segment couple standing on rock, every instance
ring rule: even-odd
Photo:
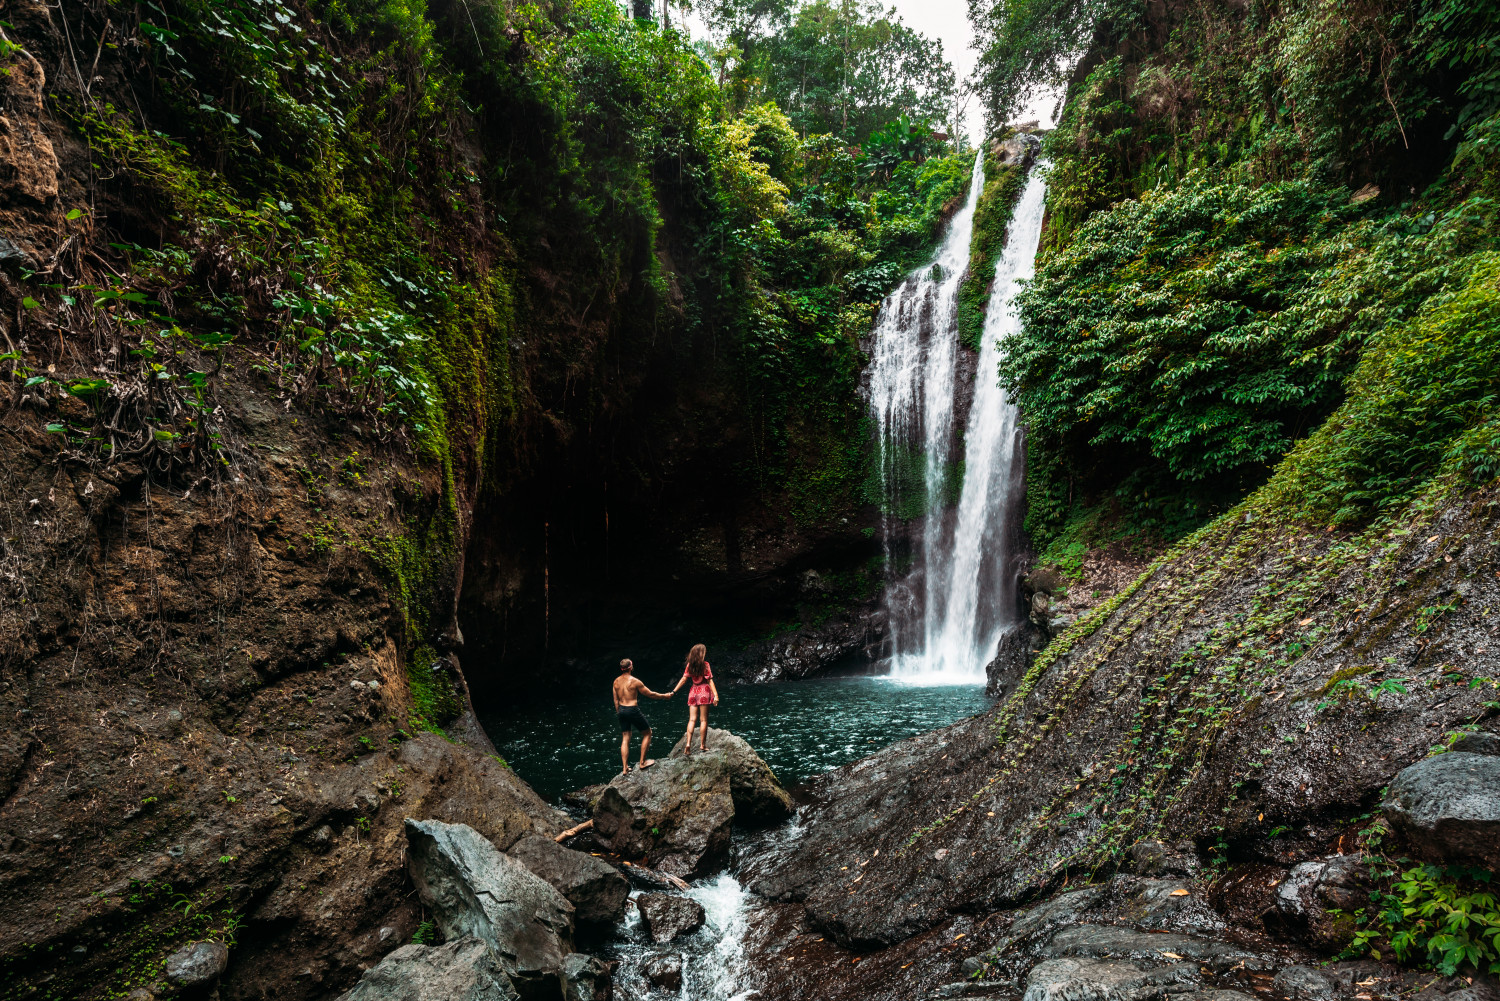
[[[719,698],[703,644],[695,644],[688,653],[682,677],[670,693],[654,693],[639,679],[633,676],[633,662],[628,657],[620,662],[620,675],[613,683],[613,698],[622,733],[621,746],[622,774],[629,772],[629,750],[632,728],[642,732],[639,767],[643,769],[655,764],[655,759],[647,759],[647,752],[652,736],[651,725],[637,704],[641,695],[655,699],[669,699],[686,684],[691,684],[688,697],[689,717],[685,737],[684,754],[691,754],[693,727],[699,725],[699,750],[706,750],[709,706],[718,706]]]

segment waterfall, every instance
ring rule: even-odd
[[[911,569],[889,581],[885,596],[892,647],[891,675],[926,682],[981,682],[1003,632],[1015,622],[1014,576],[1008,557],[1020,484],[1016,410],[998,384],[999,341],[1018,329],[1011,302],[1021,283],[1032,277],[1042,221],[1045,181],[1033,172],[1015,208],[1004,250],[997,264],[976,366],[966,424],[960,429],[954,400],[968,388],[961,376],[956,294],[968,259],[974,207],[983,180],[978,156],[966,203],[954,217],[933,266],[912,273],[882,304],[874,332],[869,397],[878,428],[884,501],[884,534],[888,566],[900,567],[899,541],[911,547]]]

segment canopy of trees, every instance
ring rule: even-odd
[[[929,39],[904,25],[893,8],[886,12],[877,0],[712,0],[701,9],[715,39],[701,44],[703,54],[715,65],[730,101],[741,109],[771,100],[785,110],[799,135],[834,134],[856,144],[865,141],[873,132],[900,118],[939,125],[953,120],[957,90],[953,68],[945,57],[941,41]]]

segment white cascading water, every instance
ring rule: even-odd
[[[1032,278],[1044,207],[1045,181],[1034,171],[1015,207],[1006,245],[997,265],[978,355],[972,399],[961,438],[955,423],[955,396],[960,391],[957,293],[968,259],[974,207],[983,179],[978,157],[966,204],[954,217],[933,267],[917,270],[883,304],[875,326],[869,393],[879,430],[886,505],[885,535],[889,560],[901,511],[915,506],[922,512],[920,533],[912,533],[912,571],[888,585],[886,599],[892,647],[891,675],[923,683],[982,683],[1001,636],[1015,621],[1014,579],[1008,558],[1020,478],[1016,460],[1017,412],[998,383],[999,342],[1019,329],[1012,302],[1023,281]],[[910,498],[913,465],[921,469],[920,498]],[[956,507],[950,504],[953,480],[962,475]],[[954,465],[961,446],[962,467]]]

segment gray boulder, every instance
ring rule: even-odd
[[[562,894],[575,907],[575,921],[582,925],[613,925],[623,918],[626,900],[630,891],[630,881],[615,868],[589,854],[564,847],[545,836],[532,834],[523,837],[510,847],[507,853]]]
[[[1322,860],[1298,864],[1276,885],[1275,906],[1281,917],[1313,944],[1323,949],[1334,950],[1348,943],[1354,929],[1353,920],[1347,916],[1369,903],[1368,874],[1357,856],[1335,855]]]
[[[476,938],[463,938],[438,946],[411,944],[395,949],[377,965],[366,971],[358,983],[340,997],[338,1001],[516,1001],[518,997],[509,980],[485,943]]]
[[[728,761],[725,755],[708,754],[664,759],[650,769],[618,775],[600,795],[594,806],[595,833],[616,853],[684,879],[706,876],[727,862],[732,822],[735,814]]]
[[[612,965],[594,957],[578,953],[572,953],[565,957],[562,970],[564,991],[564,1001],[608,1001],[611,996],[611,981]]]
[[[1392,783],[1382,807],[1392,825],[1417,847],[1445,860],[1478,862],[1489,868],[1500,868],[1500,756],[1451,751],[1421,761],[1402,770]]]
[[[1034,967],[1027,976],[1023,1001],[1141,1001],[1168,993],[1178,993],[1199,982],[1196,964],[1178,963],[1152,969],[1144,969],[1128,961],[1065,958],[1045,961]]]
[[[526,997],[559,998],[562,994],[561,973],[564,957],[571,952],[575,908],[556,890],[520,863],[499,852],[491,843],[468,826],[407,819],[405,825],[408,841],[407,867],[419,896],[448,940],[476,937],[490,948],[519,993]]]
[[[1295,965],[1284,968],[1276,974],[1273,980],[1273,987],[1285,997],[1300,999],[1314,999],[1322,1001],[1333,998],[1337,992],[1337,984],[1331,977],[1312,967]]]
[[[659,944],[669,942],[681,936],[695,931],[703,926],[706,916],[704,908],[691,898],[665,894],[645,893],[637,897],[637,903],[643,923],[652,939]]]
[[[693,752],[724,757],[729,769],[731,797],[734,805],[734,822],[742,826],[758,826],[779,822],[792,814],[793,808],[791,799],[770,768],[745,740],[728,732],[710,727],[707,736],[707,752]],[[684,758],[685,738],[680,738],[671,752],[671,758]]]
[[[187,990],[206,987],[216,981],[228,967],[229,949],[221,943],[212,941],[201,941],[187,944],[169,955],[165,963],[165,975],[167,980],[175,986]]]
[[[1500,756],[1500,735],[1484,732],[1468,732],[1456,739],[1450,748],[1450,752],[1460,752]]]

